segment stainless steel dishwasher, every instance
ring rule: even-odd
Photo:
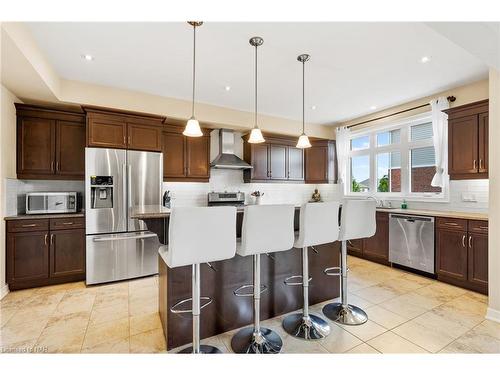
[[[432,217],[410,215],[398,214],[390,214],[389,237],[389,261],[393,263],[434,274],[435,264],[434,218]]]

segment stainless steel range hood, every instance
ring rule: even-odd
[[[253,167],[235,155],[234,152],[235,135],[233,130],[223,129],[219,129],[219,153],[212,163],[210,164],[212,168],[223,169],[249,169]]]

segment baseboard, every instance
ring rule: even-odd
[[[493,309],[489,307],[487,308],[486,319],[494,321],[500,323],[500,311],[498,310]]]
[[[0,290],[0,300],[4,298],[9,292],[8,284],[4,285]]]

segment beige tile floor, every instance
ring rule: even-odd
[[[353,257],[349,257],[350,271],[349,280],[350,302],[365,309],[370,320],[362,326],[343,326],[330,322],[331,334],[321,341],[307,342],[293,338],[284,332],[281,326],[282,316],[265,321],[262,325],[276,330],[284,340],[283,353],[500,353],[500,324],[485,320],[487,297],[459,288]],[[148,353],[165,352],[165,343],[158,313],[158,280],[156,276],[142,279],[86,288],[83,282],[12,292],[0,301],[0,352],[7,352],[96,353]],[[230,343],[233,332],[228,332],[202,341],[218,346],[225,352],[231,352]],[[321,311],[323,304],[311,306],[311,311],[324,317]]]

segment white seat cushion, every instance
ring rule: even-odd
[[[295,239],[294,247],[300,248],[330,243],[337,241],[339,232],[339,202],[320,202],[318,203],[307,203],[301,206],[300,215],[300,220],[299,237]]]

